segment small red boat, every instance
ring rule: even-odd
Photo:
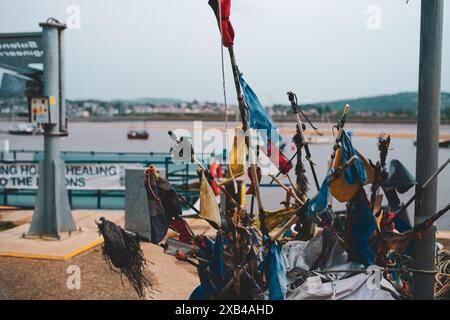
[[[149,135],[147,131],[145,130],[129,130],[127,134],[128,139],[134,139],[147,140],[149,137]]]

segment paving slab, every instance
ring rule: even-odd
[[[121,213],[106,211],[94,211],[80,210],[73,214],[77,227],[82,231],[72,232],[70,235],[66,233],[62,234],[61,240],[52,240],[36,238],[31,239],[22,237],[27,233],[31,223],[24,223],[16,227],[0,232],[0,256],[55,260],[67,260],[102,243],[103,239],[99,236],[97,228],[94,221],[102,216],[116,223],[123,225],[124,216],[122,211]],[[2,220],[14,221],[16,223],[20,221],[29,220],[28,214],[31,212],[19,211],[15,212],[8,212],[6,215],[2,214]]]

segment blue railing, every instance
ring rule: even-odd
[[[160,169],[163,169],[168,180],[180,194],[190,200],[197,198],[199,193],[198,189],[190,189],[189,184],[198,178],[195,164],[177,164],[173,162],[170,153],[157,153],[153,152],[145,153],[135,153],[87,152],[82,152],[62,151],[61,158],[67,163],[87,163],[91,164],[112,163],[139,164],[147,167],[150,163]],[[69,201],[72,208],[118,209],[124,209],[125,190],[68,190]],[[7,206],[16,206],[26,208],[30,208],[34,207],[37,193],[37,189],[22,189],[0,188],[0,205]],[[0,163],[37,163],[43,159],[43,152],[32,150],[13,150],[8,153],[0,152]],[[200,156],[204,161],[208,162],[214,155],[204,155]]]

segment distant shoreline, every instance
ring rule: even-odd
[[[225,121],[225,115],[199,114],[179,114],[175,115],[171,114],[154,114],[156,115],[142,116],[124,116],[102,117],[90,117],[86,118],[82,117],[69,118],[69,122],[113,122],[136,121],[173,121],[177,122],[184,121]],[[417,119],[413,117],[360,117],[352,114],[350,121],[353,123],[361,123],[406,124],[417,124]],[[282,116],[273,116],[273,120],[276,122],[295,122],[294,117]],[[325,122],[335,122],[339,119],[336,117],[330,117],[325,121],[321,121],[321,119],[317,117],[311,117],[311,121],[318,123]],[[27,121],[27,117],[18,117],[14,117],[14,121]],[[0,121],[11,121],[11,117],[0,116]],[[441,119],[441,124],[450,124],[450,119]],[[235,119],[235,115],[229,115],[228,120],[233,122]]]

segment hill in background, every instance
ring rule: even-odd
[[[331,111],[336,110],[341,110],[346,103],[350,104],[353,112],[386,112],[405,113],[416,112],[418,104],[418,92],[405,92],[391,95],[384,95],[369,97],[350,99],[319,103],[308,104],[307,107],[312,108],[323,108],[323,111],[327,109]],[[450,110],[450,93],[442,92],[441,95],[441,110]]]
[[[193,101],[189,102],[178,99],[168,98],[142,98],[138,99],[117,99],[109,101],[96,99],[81,99],[67,100],[67,115],[72,118],[87,118],[94,117],[98,118],[111,117],[133,117],[165,115],[174,119],[187,115],[193,118],[198,117],[221,117],[224,113],[224,107],[222,103]],[[341,111],[346,103],[350,104],[353,113],[365,118],[390,116],[414,119],[417,113],[418,97],[417,92],[405,92],[396,94],[375,96],[305,104],[299,103],[312,117],[327,114],[335,114]],[[14,115],[27,115],[27,100],[23,97],[7,97],[0,94],[0,116],[7,117]],[[272,105],[271,113],[279,119],[291,116],[292,112],[290,105],[286,104]],[[450,118],[450,93],[444,91],[441,95],[441,118],[445,120]],[[234,111],[233,105],[229,108]]]

